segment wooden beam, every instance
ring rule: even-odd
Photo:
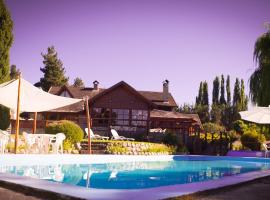
[[[89,110],[88,97],[85,98],[86,115],[87,119],[88,135],[88,153],[91,154],[91,139],[90,134],[91,136],[90,132],[91,124],[91,120]]]
[[[37,124],[37,112],[34,112],[34,116],[33,127],[33,131],[32,131],[34,135],[36,132],[36,130],[37,126],[36,128]]]
[[[18,146],[18,139],[19,131],[20,115],[19,117],[20,111],[20,98],[21,82],[21,74],[19,74],[18,79],[18,89],[17,104],[16,122],[16,126],[15,141],[15,154],[17,154]]]

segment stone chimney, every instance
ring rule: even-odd
[[[169,81],[166,79],[167,80],[163,81],[163,100],[164,102],[168,102],[169,100]]]
[[[99,83],[96,79],[93,83],[93,86],[94,90],[98,90],[99,89],[98,84],[99,86]]]

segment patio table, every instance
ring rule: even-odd
[[[49,153],[50,144],[52,140],[54,140],[56,136],[53,134],[33,134],[32,137],[34,137],[36,140],[37,146],[38,144],[39,153]]]

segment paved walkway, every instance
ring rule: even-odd
[[[174,200],[270,200],[270,177],[266,177],[258,180],[253,181],[249,183],[244,183],[240,185],[232,186],[226,188],[214,190],[213,191],[203,192],[201,194],[191,195],[186,196],[177,198],[171,198]]]
[[[3,188],[0,187],[0,199],[3,200],[41,200],[41,198],[37,198],[37,197],[30,196],[20,193],[10,190]]]

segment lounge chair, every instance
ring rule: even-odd
[[[97,135],[99,134],[94,134],[91,128],[90,130],[90,137],[91,139],[104,140],[109,140],[109,137],[103,136]],[[85,128],[85,132],[86,132],[88,138],[88,128]]]
[[[59,152],[63,154],[63,142],[66,138],[65,134],[63,133],[57,133],[50,143],[51,144],[53,153],[58,154]]]
[[[115,129],[111,129],[112,136],[112,140],[124,140],[133,141],[136,139],[132,138],[127,138],[123,136],[119,136],[119,135]]]

